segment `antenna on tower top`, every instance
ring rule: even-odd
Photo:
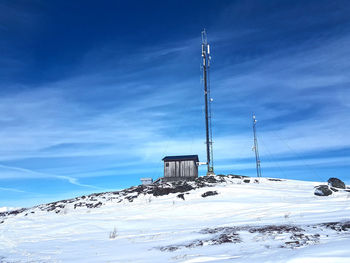
[[[202,32],[202,44],[207,44],[207,38],[206,29],[204,28]]]
[[[205,113],[206,135],[206,141],[207,163],[208,170],[207,171],[207,175],[214,174],[213,159],[212,135],[211,118],[211,104],[213,100],[210,96],[210,87],[209,76],[210,58],[211,60],[210,53],[210,47],[207,41],[207,34],[205,28],[202,32],[202,62],[203,76],[204,84],[205,106]]]

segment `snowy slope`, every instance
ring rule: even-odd
[[[0,214],[2,212],[6,212],[11,210],[15,210],[15,208],[7,207],[0,207]]]
[[[0,262],[184,262],[188,263],[201,262],[350,262],[350,193],[341,190],[327,197],[314,196],[314,187],[321,183],[288,180],[276,181],[263,178],[256,184],[256,178],[236,178],[229,176],[205,178],[195,183],[180,185],[166,185],[162,188],[142,187],[131,188],[124,191],[85,196],[9,213],[0,213]],[[177,193],[169,193],[175,188]],[[209,196],[203,197],[204,192]]]

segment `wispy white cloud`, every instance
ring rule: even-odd
[[[67,176],[56,176],[56,178],[66,180],[70,183],[74,185],[77,185],[78,186],[90,188],[102,190],[103,188],[98,187],[90,185],[79,183],[78,179],[76,178],[71,177]]]
[[[59,158],[76,159],[88,156],[114,156],[125,162],[132,160],[154,163],[159,162],[164,155],[198,153],[204,158],[204,137],[201,86],[199,82],[200,71],[196,64],[196,77],[186,78],[178,82],[169,81],[158,66],[146,69],[140,69],[115,77],[119,71],[103,71],[113,63],[115,56],[101,64],[101,68],[93,74],[86,74],[93,63],[99,60],[99,49],[86,55],[82,68],[76,76],[53,83],[48,83],[26,92],[5,95],[0,100],[1,146],[0,161],[19,161],[30,158]],[[350,41],[348,36],[323,43],[320,47],[305,46],[283,52],[272,53],[224,68],[215,60],[212,69],[212,91],[214,98],[214,153],[217,160],[251,157],[252,136],[250,114],[254,110],[259,118],[258,129],[262,157],[267,151],[276,155],[290,155],[290,148],[301,154],[350,147],[350,142],[346,136],[350,132],[348,111],[349,101],[346,86],[349,80],[344,73],[350,64],[346,59],[350,53],[345,48]],[[166,68],[174,62],[172,54],[176,54],[176,62],[188,60],[188,52],[196,52],[197,40],[189,39],[183,47],[180,43],[162,45],[151,49],[143,56],[144,49],[122,59],[127,59],[133,66],[163,58],[162,67]],[[73,184],[89,187],[66,175],[55,175],[55,167],[50,167],[51,174],[12,169],[11,173],[19,177],[21,173],[28,177],[54,177],[66,180]],[[87,168],[95,171],[103,168],[96,163],[87,163]],[[233,39],[218,36],[215,41],[223,43]],[[308,105],[309,116],[303,116],[298,111],[303,110]],[[0,178],[7,178],[10,172],[2,170]],[[114,166],[115,159],[102,165]],[[144,77],[151,73],[152,80]],[[332,91],[333,86],[341,87]]]
[[[25,169],[23,168],[10,166],[0,165],[0,173],[1,179],[21,179],[46,178],[50,178],[63,180],[67,181],[71,184],[79,186],[84,187],[102,190],[102,188],[90,185],[80,183],[77,178],[72,177],[68,176],[56,175],[45,173],[37,172],[29,169]],[[27,191],[24,191],[17,189],[12,188],[0,187],[0,189],[8,191],[21,192],[25,193]]]
[[[1,191],[6,191],[20,193],[28,193],[28,192],[18,189],[13,188],[1,187],[0,188]]]

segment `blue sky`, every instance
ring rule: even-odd
[[[89,193],[119,189],[139,184],[139,177],[161,177],[163,170],[161,159],[166,155],[198,154],[201,161],[205,161],[204,101],[200,66],[201,56],[201,30],[206,27],[212,54],[211,81],[213,104],[214,165],[216,173],[255,175],[251,113],[255,111],[258,121],[258,134],[263,176],[321,181],[335,175],[350,184],[350,126],[349,122],[350,96],[349,87],[350,77],[350,4],[346,1],[224,1],[5,1],[0,3],[0,206],[28,206]],[[200,167],[201,176],[205,174],[205,167]]]

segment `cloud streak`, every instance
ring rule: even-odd
[[[80,183],[77,178],[75,178],[68,176],[55,175],[46,173],[37,172],[29,169],[25,169],[23,168],[10,166],[0,165],[0,173],[2,177],[0,178],[5,179],[22,179],[27,178],[25,179],[44,178],[52,178],[57,179],[64,180],[70,183],[71,184],[82,187],[95,189],[102,190],[102,188],[90,185]],[[28,192],[12,188],[1,187],[0,189],[8,191],[19,192],[24,193],[28,193]]]
[[[112,105],[102,109],[92,107],[80,99],[76,92],[83,87],[102,84],[99,89],[105,90],[104,98],[114,91],[109,84],[103,81],[108,75],[93,76],[93,84],[88,76],[65,80],[34,91],[9,95],[1,99],[0,108],[1,113],[9,112],[12,114],[1,114],[1,120],[4,128],[0,133],[0,138],[4,143],[0,155],[3,161],[31,158],[68,158],[90,156],[117,156],[157,162],[164,154],[199,153],[203,152],[202,119],[202,103],[200,83],[196,92],[189,88],[194,80],[183,81],[179,83],[167,83],[167,88],[163,88],[140,84],[139,80],[121,83],[118,89],[137,89],[134,97],[127,100],[118,100]],[[342,57],[344,51],[336,49],[348,42],[348,37],[330,43],[305,55],[306,51],[288,56],[271,55],[260,62],[252,61],[253,68],[232,78],[228,68],[213,70],[213,93],[216,97],[214,105],[215,159],[236,158],[245,158],[251,156],[250,148],[251,144],[250,115],[253,108],[259,117],[259,136],[274,154],[288,154],[288,147],[275,138],[279,136],[298,152],[321,151],[334,148],[349,147],[349,142],[344,134],[350,131],[348,126],[342,127],[343,133],[336,129],[340,122],[348,118],[344,107],[338,107],[339,97],[316,91],[311,101],[303,96],[311,89],[318,88],[323,90],[325,85],[330,86],[346,83],[347,79],[338,74],[327,76],[314,77],[308,73],[307,68],[323,67],[326,61],[331,63]],[[326,101],[330,109],[318,108],[309,118],[301,120],[302,116],[297,116],[297,120],[287,119],[307,102],[317,107]],[[284,88],[268,90],[258,99],[246,99],[250,94],[260,93],[262,79],[265,86],[280,86]],[[186,54],[185,49],[172,47],[153,55],[149,58],[165,55],[174,52],[180,57]],[[187,108],[182,106],[182,100],[196,94],[195,104]],[[242,99],[238,101],[232,105],[232,94]],[[194,110],[194,123],[186,112]],[[233,111],[237,111],[237,117],[231,118],[227,116]],[[232,129],[232,123],[239,123],[238,129]],[[338,50],[333,54],[325,54],[327,50]],[[346,67],[348,62],[344,61],[338,67]],[[215,74],[223,77],[221,81],[216,80]],[[287,64],[287,70],[277,70]],[[271,107],[267,104],[274,102],[275,107]],[[262,61],[267,61],[262,69]],[[283,128],[277,123],[281,120]],[[88,96],[95,96],[96,91]]]
[[[0,188],[1,191],[6,191],[18,193],[28,193],[28,192],[18,189],[13,188],[1,187]]]

